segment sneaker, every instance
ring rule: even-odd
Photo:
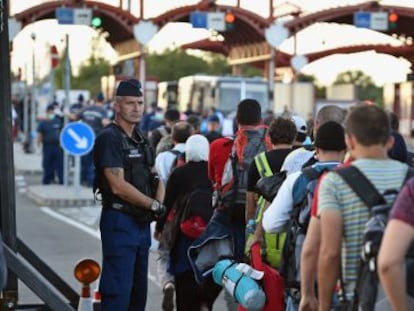
[[[174,309],[174,299],[175,287],[174,283],[170,282],[169,282],[164,286],[163,291],[162,310],[165,311],[173,311]]]

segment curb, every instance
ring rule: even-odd
[[[47,206],[52,207],[72,207],[89,206],[95,204],[91,188],[81,188],[79,193],[75,193],[74,189],[68,189],[67,187],[61,186],[52,185],[48,186],[40,185],[42,186],[30,186],[27,188],[26,195],[28,198],[32,200],[39,205]]]

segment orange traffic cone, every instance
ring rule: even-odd
[[[78,305],[78,307],[77,311],[93,311],[93,301],[91,295],[90,288],[89,284],[84,284],[82,288],[82,290]]]
[[[99,276],[100,272],[100,268],[99,264],[95,261],[91,259],[84,259],[78,263],[75,267],[74,272],[76,279],[82,283],[82,291],[79,300],[78,307],[77,311],[93,311],[93,299],[91,295],[90,284],[97,280]]]

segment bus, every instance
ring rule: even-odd
[[[269,101],[269,88],[268,83],[265,79],[259,78],[251,78],[235,76],[217,76],[197,74],[183,77],[178,80],[178,109],[183,112],[189,108],[197,113],[201,113],[213,107],[219,110],[226,116],[235,112],[238,104],[242,99],[249,98],[256,99],[260,104],[263,112],[272,108]]]
[[[157,93],[157,105],[165,110],[171,108],[176,108],[177,106],[178,86],[178,82],[176,81],[163,81],[158,83],[157,88],[158,92]]]

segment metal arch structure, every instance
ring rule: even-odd
[[[103,27],[109,34],[108,41],[114,45],[128,40],[133,39],[133,25],[141,20],[130,13],[117,7],[96,1],[82,1],[80,6],[93,9],[94,14],[103,18]],[[264,30],[268,25],[268,19],[239,7],[214,5],[214,10],[225,12],[230,11],[236,16],[235,25],[236,31],[221,32],[228,45],[250,44],[263,41],[263,37]],[[16,19],[21,22],[23,27],[35,21],[43,19],[55,19],[55,9],[63,6],[70,7],[79,7],[77,3],[61,1],[51,1],[30,8],[15,15]],[[161,28],[170,22],[189,22],[190,13],[194,11],[206,11],[210,9],[201,2],[198,4],[180,7],[169,11],[151,19],[152,22]]]
[[[193,5],[180,7],[153,18],[152,21],[160,27],[160,28],[170,22],[189,22],[190,13],[194,11],[206,11],[213,10],[223,12],[231,11],[236,16],[234,27],[237,31],[233,30],[221,32],[220,33],[225,39],[226,45],[230,46],[257,43],[262,42],[264,38],[264,29],[269,26],[269,20],[252,12],[239,7],[219,5],[216,5],[211,9],[205,7],[200,4]]]
[[[130,13],[117,7],[96,1],[83,1],[81,7],[93,9],[94,15],[101,17],[104,25],[103,28],[109,33],[108,42],[114,45],[125,41],[129,39],[133,38],[132,28],[134,24],[138,22],[139,18],[135,17]],[[30,8],[15,15],[15,18],[22,23],[22,28],[33,22],[44,19],[55,19],[55,10],[58,8],[63,6],[68,7],[79,7],[79,5],[62,1],[51,1]]]
[[[383,5],[378,2],[380,1],[368,1],[360,4],[336,7],[308,14],[303,14],[298,16],[294,19],[285,23],[285,25],[289,30],[291,34],[293,34],[315,23],[320,22],[347,24],[353,24],[353,14],[358,11],[381,12],[391,12],[399,15],[399,17],[396,30],[385,32],[389,34],[394,33],[403,33],[409,35],[414,35],[414,30],[412,27],[412,20],[414,17],[414,8],[390,5]]]

